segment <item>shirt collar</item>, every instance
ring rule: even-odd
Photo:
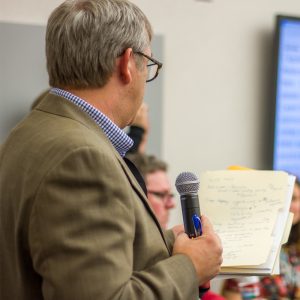
[[[50,93],[60,96],[70,101],[76,105],[90,116],[98,125],[103,131],[120,155],[124,157],[127,151],[131,148],[133,144],[133,140],[121,129],[106,116],[99,110],[79,97],[74,95],[71,93],[61,89],[57,88],[51,88]]]

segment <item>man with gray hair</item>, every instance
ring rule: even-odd
[[[48,21],[46,33],[46,46],[47,66],[51,90],[32,110],[26,118],[14,128],[1,148],[0,157],[0,300],[62,300],[155,299],[162,300],[197,299],[198,286],[215,276],[220,268],[222,251],[220,242],[207,218],[203,217],[203,236],[191,241],[182,231],[182,225],[166,232],[162,229],[148,204],[142,182],[138,183],[139,175],[132,164],[123,157],[133,142],[122,129],[131,123],[143,100],[145,84],[156,77],[162,64],[152,57],[150,46],[152,31],[149,21],[137,6],[126,0],[67,0],[53,11]]]

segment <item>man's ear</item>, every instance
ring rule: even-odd
[[[132,80],[132,69],[133,71],[132,59],[131,59],[134,54],[132,48],[127,48],[122,55],[121,57],[120,55],[119,66],[119,70],[120,80],[125,84],[129,84]]]

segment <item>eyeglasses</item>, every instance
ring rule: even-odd
[[[152,61],[148,63],[147,66],[148,73],[146,82],[148,82],[152,81],[158,76],[160,68],[161,69],[163,65],[163,64],[157,60],[141,52],[134,52],[134,53],[145,57],[149,60]]]
[[[156,197],[163,201],[174,198],[174,194],[172,193],[166,192],[162,192],[150,190],[148,190],[149,195],[150,194],[152,194]]]

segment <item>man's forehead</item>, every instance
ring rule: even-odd
[[[157,186],[167,186],[169,189],[170,185],[170,182],[166,171],[162,170],[158,170],[147,174],[146,176],[146,180],[147,184],[149,184]]]

